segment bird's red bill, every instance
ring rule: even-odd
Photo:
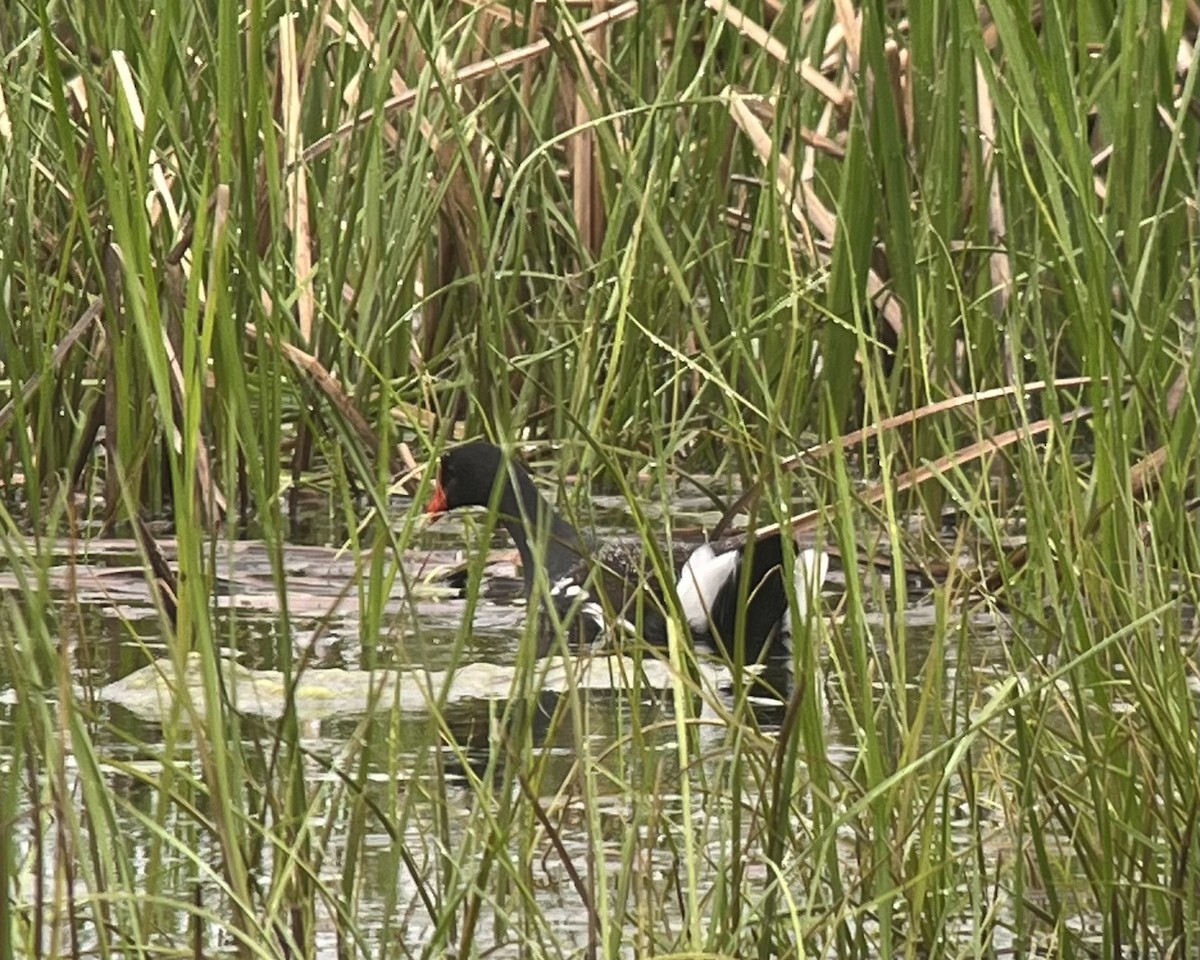
[[[434,517],[439,516],[447,510],[447,500],[445,492],[439,479],[436,484],[434,492],[425,510],[426,514]]]

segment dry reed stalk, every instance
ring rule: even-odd
[[[302,66],[299,61],[295,33],[295,17],[289,13],[279,19],[279,69],[285,167],[290,171],[286,179],[287,224],[292,235],[292,265],[294,280],[298,289],[296,308],[301,340],[306,346],[314,343],[315,300],[312,284],[313,265],[309,219],[309,208],[306,173],[295,163],[303,151],[301,139]]]
[[[505,71],[540,56],[551,49],[549,40],[542,39],[528,45],[472,63],[458,70],[452,79],[452,84],[462,84]],[[308,147],[301,158],[303,162],[309,162],[327,152],[332,146],[375,118],[376,110],[368,110],[344,123],[331,133],[320,138]],[[610,25],[633,17],[639,9],[639,0],[626,0],[601,14],[587,19],[574,28],[579,34],[586,35]],[[410,89],[386,101],[379,110],[384,114],[411,106],[416,101],[416,90]]]
[[[787,49],[782,43],[770,35],[768,31],[741,10],[725,0],[706,0],[706,7],[724,18],[744,37],[760,47],[771,57],[797,71],[805,82],[840,110],[847,110],[851,101],[848,93],[828,79],[805,58],[798,65],[789,57]]]
[[[104,306],[103,297],[95,297],[63,338],[55,345],[51,358],[50,373],[57,372],[73,347],[102,314]],[[21,403],[28,404],[40,387],[44,372],[40,371],[33,374],[21,387]],[[14,397],[0,409],[0,431],[5,430],[16,414],[17,401]]]
[[[520,96],[525,108],[518,121],[517,146],[520,156],[528,156],[532,139],[532,128],[529,118],[528,111],[533,100],[534,83],[537,75],[537,60],[531,59],[522,64],[520,84]],[[531,5],[529,15],[525,24],[526,46],[531,45],[541,34],[544,21],[544,2],[536,2]]]
[[[832,246],[837,231],[837,219],[821,200],[807,181],[800,179],[798,192],[791,162],[782,152],[776,158],[772,140],[764,126],[747,104],[749,98],[727,87],[722,93],[722,98],[727,102],[732,118],[751,141],[756,153],[767,168],[774,162],[776,170],[775,187],[790,209],[799,229],[805,234],[806,248],[818,262],[828,263],[828,255],[818,248],[808,231],[808,223],[816,228],[826,245]],[[903,324],[901,306],[874,269],[869,269],[867,277],[866,290],[869,298],[895,332],[900,334]]]
[[[980,64],[976,62],[977,111],[982,155],[983,176],[988,185],[988,223],[989,237],[993,251],[989,256],[989,267],[993,290],[993,303],[995,315],[999,318],[1005,314],[1013,290],[1013,280],[1011,266],[1006,250],[1007,229],[1005,212],[1000,190],[999,178],[995,168],[995,149],[996,137],[995,112],[988,85]],[[1010,377],[1014,379],[1014,371],[1009,369]]]
[[[782,459],[777,465],[778,472],[794,471],[802,464],[832,454],[837,448],[850,449],[886,433],[942,413],[995,400],[1020,396],[1027,397],[1051,387],[1058,389],[1087,386],[1093,382],[1093,378],[1082,376],[1057,379],[1053,381],[1035,381],[1020,385],[1009,385],[948,398],[897,414],[848,434],[835,441],[827,441]],[[717,540],[724,535],[735,517],[743,511],[760,495],[764,482],[761,478],[750,487],[729,507],[713,529],[711,536]]]
[[[355,40],[371,53],[372,59],[377,63],[385,62],[385,53],[366,19],[355,5],[345,0],[336,0],[345,18],[345,23],[328,13],[323,21],[328,32],[344,41]],[[359,76],[353,76],[342,91],[343,102],[350,111],[356,111],[361,96],[361,85]],[[395,127],[387,118],[382,118],[380,126],[381,136],[390,147],[397,148],[400,144],[399,134]],[[389,84],[393,97],[406,93],[407,87],[398,71],[394,69],[389,72]],[[403,21],[407,14],[400,12],[397,17]]]
[[[856,500],[865,505],[875,505],[883,502],[893,495],[922,484],[942,474],[1004,449],[1024,439],[1033,439],[1048,433],[1054,429],[1091,415],[1091,407],[1082,407],[1064,414],[1057,420],[1046,418],[1027,425],[1018,426],[992,437],[986,437],[952,452],[930,463],[914,468],[887,481],[875,485],[857,495]],[[813,527],[822,519],[829,521],[829,508],[809,511],[785,521],[757,528],[752,535],[757,541],[785,530],[799,532]]]
[[[599,178],[596,134],[592,126],[591,106],[598,103],[597,79],[601,77],[608,46],[606,26],[585,37],[581,36],[569,45],[575,59],[575,94],[573,102],[573,119],[577,132],[572,138],[570,152],[573,206],[577,229],[582,240],[592,257],[597,257],[601,250],[604,234],[604,208]],[[607,0],[595,0],[592,6],[593,18],[604,13],[607,7]]]
[[[837,21],[827,38],[825,52],[827,57],[833,55],[834,47],[831,42],[836,29],[845,48],[845,69],[850,76],[857,76],[861,57],[861,32],[862,24],[861,13],[853,7],[851,0],[834,0],[835,17]]]

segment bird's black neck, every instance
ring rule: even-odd
[[[541,496],[529,475],[517,465],[510,472],[511,482],[506,484],[499,505],[499,519],[514,541],[522,561],[526,595],[532,594],[537,569],[543,566],[551,583],[573,567],[587,551],[578,531],[555,511],[551,505]],[[535,545],[539,548],[544,544],[544,564],[537,559]]]

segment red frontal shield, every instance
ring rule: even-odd
[[[426,514],[432,517],[438,517],[447,510],[447,500],[446,495],[439,478],[435,486],[434,492],[425,510]]]

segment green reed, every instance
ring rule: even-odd
[[[0,192],[8,225],[0,254],[0,460],[7,588],[0,614],[0,673],[11,693],[1,747],[0,956],[152,954],[164,944],[198,954],[220,942],[244,956],[308,956],[330,917],[347,956],[483,955],[498,943],[547,954],[574,952],[540,892],[550,868],[587,922],[588,952],[874,955],[1186,955],[1200,935],[1196,673],[1198,411],[1195,308],[1200,296],[1196,25],[1185,4],[1008,4],[860,5],[851,45],[825,50],[836,4],[789,4],[768,24],[771,44],[720,3],[653,4],[586,36],[577,27],[596,11],[561,4],[251,5],[54,5],[35,0],[0,13]],[[354,564],[364,668],[400,660],[424,633],[416,599],[396,618],[388,598],[415,595],[418,506],[390,498],[405,443],[420,462],[433,457],[460,433],[562,443],[556,468],[621,496],[660,573],[670,572],[660,543],[684,476],[767,480],[752,522],[784,520],[784,502],[819,506],[818,535],[847,557],[882,557],[880,566],[846,563],[845,588],[801,633],[779,729],[762,729],[741,670],[729,697],[707,693],[686,643],[665,653],[678,672],[674,690],[634,701],[601,730],[581,688],[538,718],[532,624],[520,638],[512,697],[494,710],[487,768],[473,771],[441,689],[421,722],[381,703],[335,758],[312,753],[294,708],[295,683],[316,670],[289,611],[287,493],[324,492]],[[176,545],[175,616],[160,593],[159,633],[176,677],[196,669],[137,764],[104,754],[97,737],[125,736],[75,681],[77,601],[50,595],[52,569],[102,527],[127,532],[136,516],[168,519]],[[238,611],[218,617],[217,556],[242,535],[267,544],[280,613],[272,657],[290,683],[292,710],[265,728],[230,703],[221,660],[245,644]],[[1078,374],[1089,381],[934,414],[784,473],[778,461],[812,442],[964,393]],[[464,620],[448,660],[468,663],[491,523],[474,528]],[[546,25],[550,48],[456,82],[453,71],[539,42]],[[1016,428],[1027,435],[976,460],[959,452]],[[396,750],[418,736],[445,747],[406,767]],[[371,873],[371,837],[388,836],[386,876]],[[799,66],[807,60],[840,90],[837,104]],[[558,501],[586,523],[587,499],[572,487]],[[154,839],[144,852],[123,841],[132,821]],[[949,464],[915,487],[899,479],[931,463]],[[325,145],[322,138],[367,110],[371,118]],[[950,540],[936,535],[943,508],[959,518]],[[115,776],[139,786],[135,801],[109,788]],[[934,586],[908,586],[906,570],[930,571]],[[965,554],[993,578],[953,566]]]

